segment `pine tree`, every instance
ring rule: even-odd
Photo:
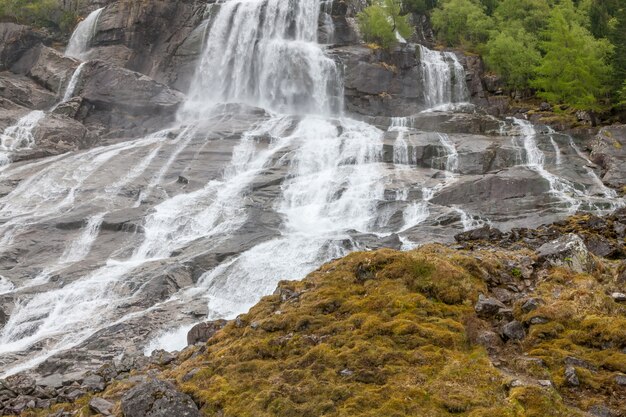
[[[612,61],[614,73],[614,86],[619,87],[626,84],[626,5],[615,12],[614,25],[611,32],[611,40],[615,48]]]
[[[566,19],[570,12],[569,7],[573,7],[572,3],[565,1],[562,5],[557,7],[552,11],[545,34],[545,41],[540,44],[545,54],[540,64],[536,69],[536,77],[531,84],[540,91],[539,95],[549,101],[555,103],[563,103],[582,110],[602,110],[601,99],[605,97],[609,89],[607,84],[610,78],[611,69],[607,62],[612,50],[612,45],[605,39],[595,39],[591,33],[577,22]]]

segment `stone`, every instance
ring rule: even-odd
[[[42,32],[37,31],[30,27],[8,22],[0,22],[0,71],[4,71],[8,69],[22,57],[26,52],[42,42],[47,42],[46,35]]]
[[[545,102],[542,102],[539,107],[539,110],[545,112],[552,111],[552,107],[549,103]]]
[[[197,343],[205,343],[228,323],[226,320],[217,320],[213,321],[200,323],[196,325],[188,332],[187,337],[187,345],[193,345]]]
[[[455,235],[455,240],[459,242],[470,241],[490,241],[497,240],[502,238],[502,232],[498,229],[487,225],[470,231],[465,232]]]
[[[618,385],[622,386],[626,386],[626,375],[617,375],[615,378],[615,383]]]
[[[474,308],[476,312],[480,317],[484,317],[486,318],[494,316],[502,309],[506,309],[506,307],[503,303],[498,300],[494,298],[488,298],[481,294]]]
[[[85,376],[85,372],[83,371],[76,371],[74,372],[68,373],[63,375],[62,378],[62,385],[65,386],[70,386],[76,383],[80,384],[83,380]]]
[[[502,334],[506,340],[522,340],[526,335],[524,327],[519,321],[515,320],[502,326],[501,331]]]
[[[0,97],[3,97],[19,105],[35,110],[46,110],[53,106],[57,99],[54,93],[43,88],[26,76],[6,72],[0,74]]]
[[[522,304],[521,308],[524,313],[528,313],[536,309],[541,305],[542,301],[541,299],[537,298],[531,298],[527,300]]]
[[[590,255],[583,240],[578,235],[572,234],[567,234],[559,238],[545,244],[538,248],[538,261],[549,264],[551,266],[566,266],[576,272],[582,273],[590,271],[593,265]]]
[[[150,362],[157,365],[164,366],[172,362],[176,359],[176,356],[162,349],[153,351],[150,357]]]
[[[610,295],[615,302],[622,303],[626,302],[626,294],[618,292],[615,292]]]
[[[178,391],[171,383],[158,380],[152,380],[152,381],[140,384],[134,387],[123,396],[121,402],[121,407],[124,417],[200,417],[201,415],[196,405],[189,396]]]
[[[611,413],[609,409],[605,406],[601,405],[593,405],[589,410],[589,412],[592,416],[597,417],[611,417]]]
[[[580,383],[576,370],[573,366],[567,366],[565,369],[564,373],[565,379],[566,384],[571,387],[577,387],[581,384]]]
[[[89,391],[96,392],[100,392],[104,390],[105,386],[104,380],[101,376],[97,375],[90,375],[85,377],[81,385],[84,388]]]
[[[62,375],[61,375],[57,373],[50,375],[43,378],[36,382],[38,386],[53,388],[55,389],[63,386],[63,380]]]
[[[590,159],[601,167],[602,172],[601,180],[609,186],[618,189],[626,185],[626,125],[622,124],[617,124],[611,126],[603,127],[591,142],[591,148]]]
[[[61,53],[56,50],[43,45],[39,45],[24,54],[18,62],[12,67],[12,71],[23,75],[27,75],[41,85],[50,91],[55,92],[62,91],[80,63],[72,58],[66,57]]]
[[[479,332],[476,338],[476,343],[484,347],[489,351],[493,351],[502,345],[502,341],[499,335],[494,332],[490,330],[483,330]]]
[[[565,358],[565,364],[571,366],[588,369],[588,370],[595,371],[597,370],[597,368],[588,362],[584,360],[575,357],[569,356]]]
[[[23,374],[16,374],[7,377],[2,381],[2,385],[6,387],[11,391],[19,395],[28,395],[33,392],[36,386],[36,381],[31,377],[27,375]]]
[[[537,380],[538,384],[543,387],[552,387],[553,385],[551,381],[549,380]]]
[[[548,318],[541,316],[534,316],[536,317],[532,317],[528,322],[529,324],[534,325],[544,324],[549,322],[550,321]]]
[[[107,416],[112,414],[112,411],[115,405],[112,403],[102,398],[97,397],[93,397],[89,402],[89,408],[96,413],[101,414]]]

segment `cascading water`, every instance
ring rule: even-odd
[[[23,117],[13,126],[7,128],[0,136],[0,169],[10,163],[10,155],[15,151],[32,147],[35,142],[33,135],[33,130],[45,114],[43,111],[33,111]]]
[[[71,37],[65,52],[66,56],[82,60],[84,59],[89,48],[92,37],[97,27],[98,20],[104,8],[100,8],[89,14],[88,17],[81,21],[73,33]]]
[[[208,306],[208,318],[232,318],[272,291],[278,280],[300,278],[325,262],[360,247],[354,235],[399,235],[407,248],[412,246],[406,231],[440,214],[454,214],[455,229],[481,226],[481,220],[457,206],[439,206],[433,202],[438,193],[458,182],[461,156],[453,139],[443,133],[430,137],[428,146],[443,150],[433,157],[433,165],[419,168],[410,119],[392,120],[393,157],[384,162],[385,133],[371,125],[343,117],[341,72],[317,42],[318,25],[323,4],[318,0],[231,0],[213,5],[205,46],[187,100],[179,114],[177,126],[144,138],[48,159],[26,167],[8,166],[1,176],[22,180],[7,196],[0,198],[0,251],[10,250],[21,237],[49,224],[61,225],[50,234],[60,236],[39,264],[35,279],[18,281],[20,271],[0,277],[0,291],[14,296],[15,304],[0,335],[0,353],[10,361],[2,363],[4,375],[31,367],[54,354],[79,345],[112,325],[117,333],[138,316],[154,329],[168,322],[182,325],[151,341],[142,340],[151,349],[162,347],[176,349],[185,345],[184,332],[199,317],[186,315],[181,307],[200,302]],[[431,107],[466,100],[465,75],[455,55],[422,49],[426,99]],[[181,291],[155,297],[149,288],[186,272],[192,264],[204,273],[187,282]],[[524,138],[529,168],[543,173],[543,160],[529,130]],[[110,244],[111,227],[101,232],[102,225],[115,223],[116,215],[124,217],[125,238]],[[388,203],[395,208],[396,223],[381,222],[380,206]],[[79,31],[92,32],[98,17],[92,13]],[[69,98],[82,72],[76,71],[63,96]],[[193,177],[188,183],[177,181],[186,171]],[[213,167],[204,159],[212,156],[219,162]],[[411,201],[413,191],[422,198]],[[28,168],[33,174],[20,178]]]
[[[199,117],[214,103],[233,102],[242,102],[279,112],[336,114],[342,111],[342,86],[340,74],[334,61],[325,55],[317,40],[318,21],[321,7],[320,1],[287,2],[283,0],[249,1],[231,1],[221,4],[210,29],[206,46],[198,67],[183,114],[184,117]]]
[[[420,56],[422,72],[424,101],[428,109],[444,109],[454,103],[459,103],[467,101],[469,95],[465,79],[465,70],[454,53],[434,51],[420,45]]]

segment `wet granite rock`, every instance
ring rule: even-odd
[[[167,382],[156,380],[139,384],[126,393],[122,398],[121,403],[121,407],[124,417],[200,417],[201,415],[196,405],[189,396],[178,391],[173,384]]]
[[[196,325],[188,332],[187,337],[187,345],[193,345],[197,343],[203,343],[208,341],[212,337],[228,323],[226,320],[217,320],[208,322],[200,323]]]

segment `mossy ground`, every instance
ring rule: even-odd
[[[516,319],[525,322],[541,315],[548,323],[530,326],[528,338],[521,342],[509,342],[490,355],[472,340],[475,328],[493,326],[477,317],[473,307],[480,293],[488,293],[486,282],[493,282],[495,276],[520,281],[518,262],[529,257],[529,251],[482,250],[462,251],[438,245],[428,245],[408,253],[388,250],[353,254],[319,268],[302,281],[280,283],[277,294],[263,298],[249,313],[230,323],[199,350],[186,350],[177,366],[163,369],[160,377],[175,380],[181,390],[192,396],[204,415],[225,417],[414,416],[486,416],[568,417],[581,415],[593,405],[607,405],[621,416],[626,415],[626,392],[615,381],[615,376],[626,371],[626,308],[612,301],[606,292],[614,286],[614,264],[608,263],[593,275],[577,274],[563,268],[542,272],[524,297],[540,297],[544,303],[534,311],[523,315],[519,302],[513,306]],[[589,364],[589,369],[576,367],[581,386],[567,387],[563,377],[566,357],[575,357]],[[117,401],[128,387],[116,384],[101,395]],[[545,365],[528,366],[527,356],[542,359]],[[536,382],[541,379],[551,380],[555,387],[541,387]],[[88,416],[84,403],[72,407]],[[510,387],[512,379],[524,381],[522,386]]]

